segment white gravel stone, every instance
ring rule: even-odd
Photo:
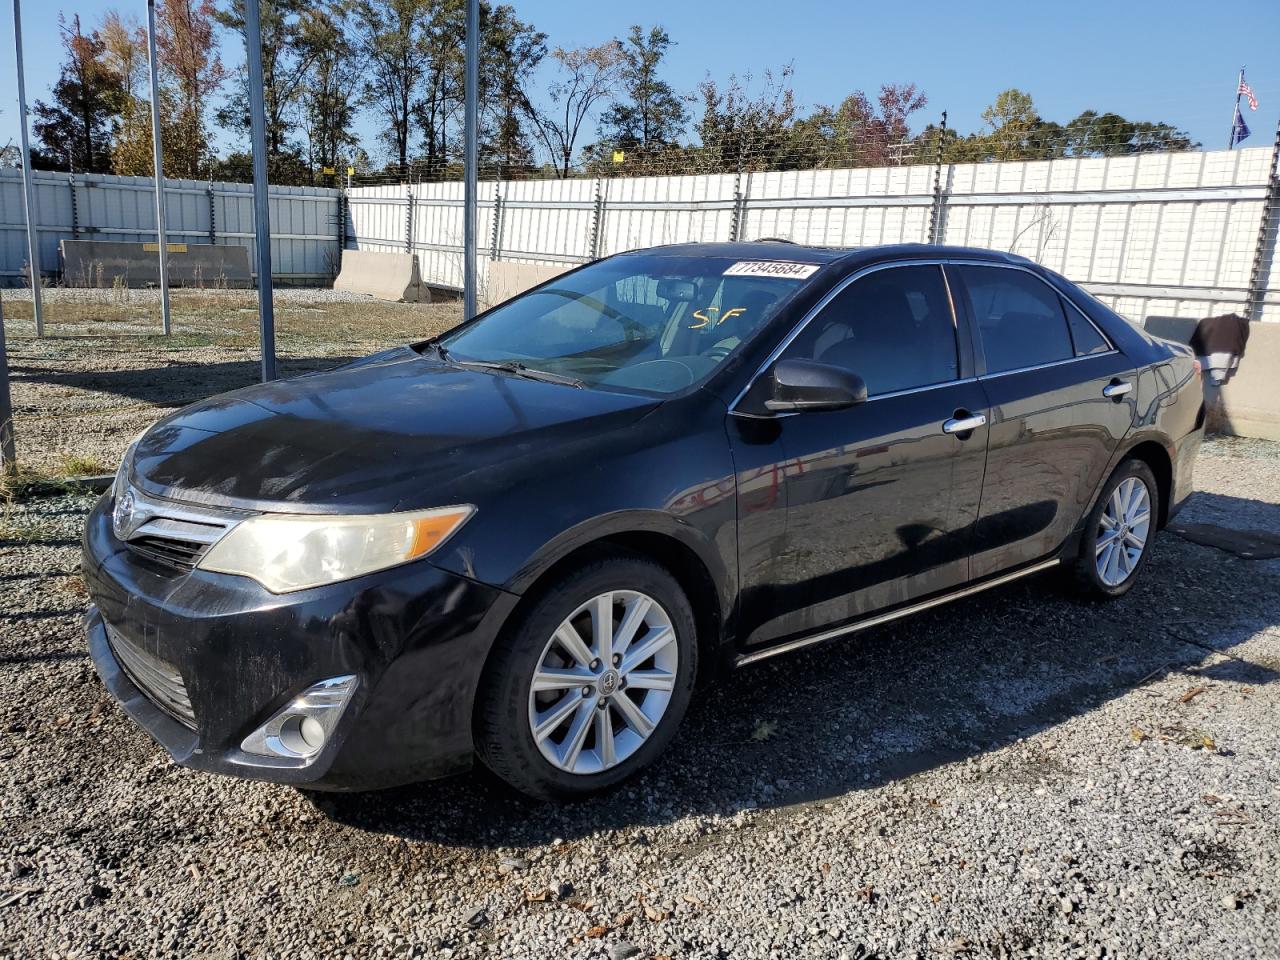
[[[646,957],[686,960],[843,957],[1262,958],[1280,955],[1280,570],[1163,533],[1140,585],[1108,606],[1080,604],[1047,578],[1011,586],[840,643],[748,668],[701,695],[670,752],[648,774],[602,798],[562,807],[516,799],[479,775],[370,795],[311,795],[272,785],[220,778],[175,767],[108,697],[84,654],[77,539],[89,498],[67,497],[9,505],[0,537],[0,911],[0,957],[421,957],[604,960],[625,941]],[[1206,447],[1190,512],[1256,530],[1280,517],[1280,457],[1270,444],[1217,441]],[[769,741],[751,738],[758,719],[778,723]],[[1246,498],[1234,483],[1245,471],[1252,477]],[[502,875],[499,863],[526,861]]]

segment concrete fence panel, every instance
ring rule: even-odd
[[[1246,309],[1261,236],[1265,240],[1253,319],[1280,320],[1280,272],[1273,267],[1280,206],[1269,183],[1272,149],[1248,149],[1037,161],[655,177],[616,177],[481,183],[479,273],[484,284],[491,261],[573,265],[629,249],[671,243],[773,237],[840,247],[931,241],[931,222],[938,242],[1003,250],[1029,257],[1081,283],[1114,308],[1138,321],[1152,315],[1198,317]],[[412,249],[420,254],[424,284],[461,286],[461,183],[352,189],[352,242],[358,249]],[[418,198],[410,232],[406,224],[408,193]],[[1261,230],[1271,189],[1270,222]]]
[[[154,184],[150,178],[35,171],[33,180],[41,269],[46,279],[60,279],[62,268],[58,247],[63,240],[82,240],[150,243],[156,240]],[[327,283],[337,274],[341,242],[340,191],[306,187],[271,187],[270,196],[273,273],[277,281]],[[170,179],[166,181],[167,238],[170,242],[242,246],[253,263],[255,251],[251,185]],[[20,170],[0,168],[0,285],[25,284],[27,254]]]

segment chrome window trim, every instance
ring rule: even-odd
[[[1061,300],[1077,311],[1099,334],[1112,349],[1105,352],[1080,355],[1045,363],[964,378],[870,396],[865,403],[949,386],[1049,368],[1075,362],[1119,354],[1112,340],[1075,304],[1027,265],[950,257],[940,258],[898,260],[870,265],[843,279],[807,312],[750,377],[746,384],[729,405],[729,414],[756,419],[775,419],[796,415],[799,411],[766,415],[741,412],[736,408],[756,381],[781,355],[819,313],[848,286],[863,277],[879,270],[916,266],[973,266],[1017,270],[1029,275],[1048,288]],[[947,270],[941,269],[952,312],[952,321],[957,337],[957,351],[959,335],[958,318]],[[1064,316],[1069,328],[1069,319]]]
[[[1073,363],[1119,354],[1118,350],[1112,349],[1105,352],[1072,357],[1029,366],[1000,371],[995,373],[987,373],[975,378],[981,381],[995,379],[1011,375],[1051,368]]]

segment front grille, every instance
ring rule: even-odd
[[[177,721],[192,730],[196,729],[195,714],[181,676],[173,666],[143,650],[127,639],[113,627],[106,625],[108,643],[123,671],[139,690],[160,709]]]
[[[127,542],[129,547],[135,553],[152,561],[167,566],[191,570],[207,550],[209,545],[187,540],[160,536],[149,535],[135,538]]]
[[[144,520],[132,530],[125,542],[134,554],[156,564],[178,571],[190,571],[212,545],[224,535],[234,520],[230,515],[157,500],[145,501],[134,491],[135,511],[145,511]]]

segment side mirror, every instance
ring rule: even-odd
[[[791,412],[837,410],[865,402],[867,398],[867,388],[863,378],[841,367],[810,360],[790,359],[778,362],[771,371],[771,392],[763,404],[772,412]]]

